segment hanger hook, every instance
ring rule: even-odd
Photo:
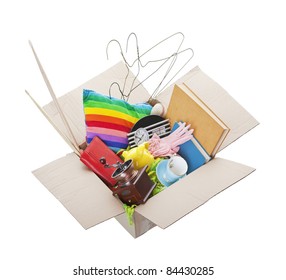
[[[120,49],[120,53],[125,63],[128,64],[125,57],[123,53],[122,47],[119,41],[115,39],[113,39],[109,41],[106,47],[106,55],[108,60],[109,58],[108,53],[109,45],[113,42],[117,43],[117,45],[118,45]]]
[[[130,38],[132,35],[135,37],[136,44],[137,56],[139,59],[139,47],[138,38],[136,34],[137,33],[131,32],[133,33],[130,33],[127,39],[126,46],[126,54],[128,51],[128,46]]]
[[[112,96],[111,95],[111,89],[115,84],[117,86],[120,93],[124,100],[125,100],[125,96],[123,92],[120,87],[119,83],[118,82],[114,82],[110,85],[109,90],[109,96],[110,100]]]
[[[130,33],[127,39],[126,44],[126,54],[128,51],[128,47],[131,36],[134,36],[135,38],[136,44],[136,48],[137,56],[135,60],[134,60],[132,64],[128,64],[128,65],[131,69],[134,65],[137,60],[137,67],[138,69],[136,75],[135,75],[130,87],[129,93],[126,96],[128,101],[130,95],[135,82],[140,73],[141,67],[139,67],[143,65],[141,65],[140,56],[139,47],[138,38],[136,34],[137,33],[131,32],[133,33]]]
[[[108,50],[110,43],[115,42],[119,46],[121,55],[124,61],[128,72],[125,78],[124,85],[122,90],[117,82],[112,83],[109,89],[109,95],[111,98],[111,89],[114,84],[116,84],[121,94],[121,96],[124,100],[129,98],[130,94],[139,86],[147,80],[153,75],[161,69],[164,65],[169,64],[165,73],[163,77],[156,88],[151,95],[152,98],[160,94],[162,90],[166,87],[181,70],[187,65],[194,55],[194,51],[190,48],[181,50],[185,37],[182,32],[177,32],[171,35],[160,41],[153,46],[147,50],[142,54],[140,54],[139,49],[139,45],[137,35],[133,32],[129,34],[126,43],[126,53],[128,52],[128,48],[130,44],[131,37],[134,36],[136,45],[137,57],[130,65],[127,61],[123,53],[122,47],[118,40],[114,39],[109,42],[106,48],[107,59],[108,57]],[[166,57],[147,61],[144,65],[141,61],[142,57],[157,47],[175,36],[180,36],[181,38],[177,45],[175,51],[171,55]],[[182,66],[168,82],[164,83],[170,74],[180,54],[181,54],[187,51],[191,51],[192,53],[190,57],[184,62]],[[141,68],[145,67],[150,63],[156,63],[161,62],[159,66],[150,74],[138,84],[135,85],[135,80],[139,75]],[[124,94],[126,82],[129,75],[129,68],[133,67],[136,62],[138,65],[138,70],[136,75],[131,84],[128,94]]]

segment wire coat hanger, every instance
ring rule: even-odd
[[[122,90],[118,83],[114,82],[111,84],[110,89],[116,83],[121,93],[122,98],[128,100],[131,93],[137,88],[162,69],[162,67],[169,63],[170,63],[167,69],[162,78],[151,95],[150,99],[154,98],[162,92],[169,84],[182,69],[186,66],[193,57],[194,53],[193,49],[189,48],[181,50],[185,37],[182,32],[178,32],[171,35],[160,41],[144,52],[140,55],[139,47],[139,43],[137,35],[133,32],[129,34],[126,43],[126,55],[129,47],[130,38],[133,36],[135,39],[136,53],[136,57],[132,62],[128,62],[123,52],[123,49],[119,41],[113,38],[107,45],[106,50],[107,58],[109,58],[108,53],[109,47],[112,42],[116,42],[119,47],[121,56],[126,66],[127,70],[127,74],[125,78],[124,84]],[[181,38],[174,52],[170,55],[165,57],[161,57],[157,59],[149,60],[145,63],[142,62],[142,58],[143,58],[153,50],[155,49],[172,38],[176,37],[180,36]],[[164,82],[167,78],[172,70],[177,61],[178,56],[188,51],[191,51],[191,55],[186,61],[172,77],[164,84]],[[139,75],[142,71],[141,70],[151,64],[160,63],[158,67],[139,83],[135,86],[135,82]],[[134,67],[137,62],[137,72],[132,82],[128,93],[125,94],[126,85],[128,77],[130,73],[130,68]],[[111,90],[109,90],[109,93],[111,97]],[[162,84],[164,86],[161,88]]]

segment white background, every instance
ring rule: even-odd
[[[164,269],[168,266],[214,266],[216,275],[207,277],[193,277],[193,279],[285,279],[285,235],[285,133],[285,80],[286,50],[285,31],[286,21],[283,1],[222,1],[179,1],[15,1],[11,0],[0,3],[0,19],[1,41],[0,50],[1,92],[1,156],[0,233],[0,279],[87,279],[72,275],[72,270],[78,266],[87,267],[94,266],[106,268],[131,266]],[[74,88],[107,68],[111,64],[106,60],[105,49],[108,40],[115,38],[125,40],[131,31],[136,32],[143,47],[148,47],[176,31],[184,32],[186,39],[185,44],[195,49],[195,56],[189,68],[198,64],[206,73],[219,83],[259,121],[260,125],[220,153],[219,156],[256,167],[256,171],[165,230],[156,227],[138,239],[134,239],[113,219],[85,231],[56,199],[32,176],[31,171],[70,152],[69,148],[42,116],[24,93],[26,88],[43,104],[49,101],[49,94],[39,73],[27,41],[32,40],[56,93],[60,95]],[[169,277],[162,275],[149,279],[188,279],[188,276],[175,276]]]

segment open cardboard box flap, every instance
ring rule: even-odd
[[[41,182],[65,207],[84,228],[86,229],[118,215],[124,212],[124,211],[120,202],[112,196],[112,192],[106,187],[102,181],[81,162],[75,153],[71,153],[66,156],[52,162],[32,172]]]
[[[123,213],[123,208],[120,202],[112,196],[111,192],[98,177],[81,163],[77,155],[73,153],[68,155],[34,171],[34,175],[40,180],[80,223],[84,228],[88,228],[112,217],[118,216]],[[158,226],[165,228],[196,208],[221,191],[225,189],[254,171],[253,168],[234,162],[218,158],[214,158],[209,162],[159,194],[149,199],[145,205],[141,205],[136,208],[136,213],[145,217]],[[258,124],[256,120],[221,87],[196,67],[181,78],[175,83],[184,83],[200,98],[222,119],[231,130],[221,148],[225,147]],[[82,89],[87,88],[108,95],[111,83],[116,82],[123,85],[127,72],[125,64],[121,62],[72,91],[61,97],[58,100],[79,145],[85,141],[85,126],[82,99]],[[69,136],[56,108],[55,103],[51,102],[43,108],[45,113],[58,131],[65,135],[68,140]],[[150,95],[141,84],[131,95],[129,103],[146,102]],[[159,95],[158,99],[167,107],[174,87],[172,85]],[[135,78],[131,72],[126,82],[127,89],[133,82]],[[120,94],[116,88],[112,91],[112,96],[120,98]]]
[[[122,214],[124,210],[121,203],[111,195],[113,194],[102,181],[80,161],[78,156],[73,153],[52,162],[32,172],[35,176],[64,206],[85,229],[89,228],[104,221]],[[111,83],[116,82],[123,86],[127,74],[127,70],[124,62],[119,62],[111,68],[90,80],[68,93],[58,98],[58,101],[75,137],[77,143],[81,144],[85,142],[86,127],[85,126],[82,96],[83,89],[93,89],[100,93],[108,95]],[[62,120],[54,102],[51,102],[43,107],[43,111],[51,122],[59,132],[64,135],[69,145],[73,148],[70,144],[72,140]],[[140,84],[130,97],[130,103],[146,102],[150,96],[144,87]],[[128,90],[136,77],[130,72],[126,83],[126,87]],[[121,98],[120,93],[116,87],[111,88],[111,93],[113,97]]]
[[[197,66],[190,71],[175,83],[179,84],[183,83],[205,103],[230,129],[230,130],[219,150],[221,150],[233,142],[260,123],[251,115],[230,95],[217,83],[208,76]],[[160,94],[158,98],[167,108],[169,104],[173,88],[173,84]]]
[[[165,190],[158,195],[149,199],[146,208],[143,204],[136,208],[136,211],[160,227],[165,228],[172,224],[207,201],[212,197],[253,172],[255,169],[235,162],[219,158],[215,158],[195,171],[194,171]]]

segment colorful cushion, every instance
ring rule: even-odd
[[[83,103],[86,127],[86,140],[88,145],[96,135],[111,149],[115,152],[127,148],[128,144],[127,135],[135,123],[141,118],[151,114],[152,106],[146,103],[143,103],[132,105],[123,100],[103,95],[91,90],[83,89]]]

